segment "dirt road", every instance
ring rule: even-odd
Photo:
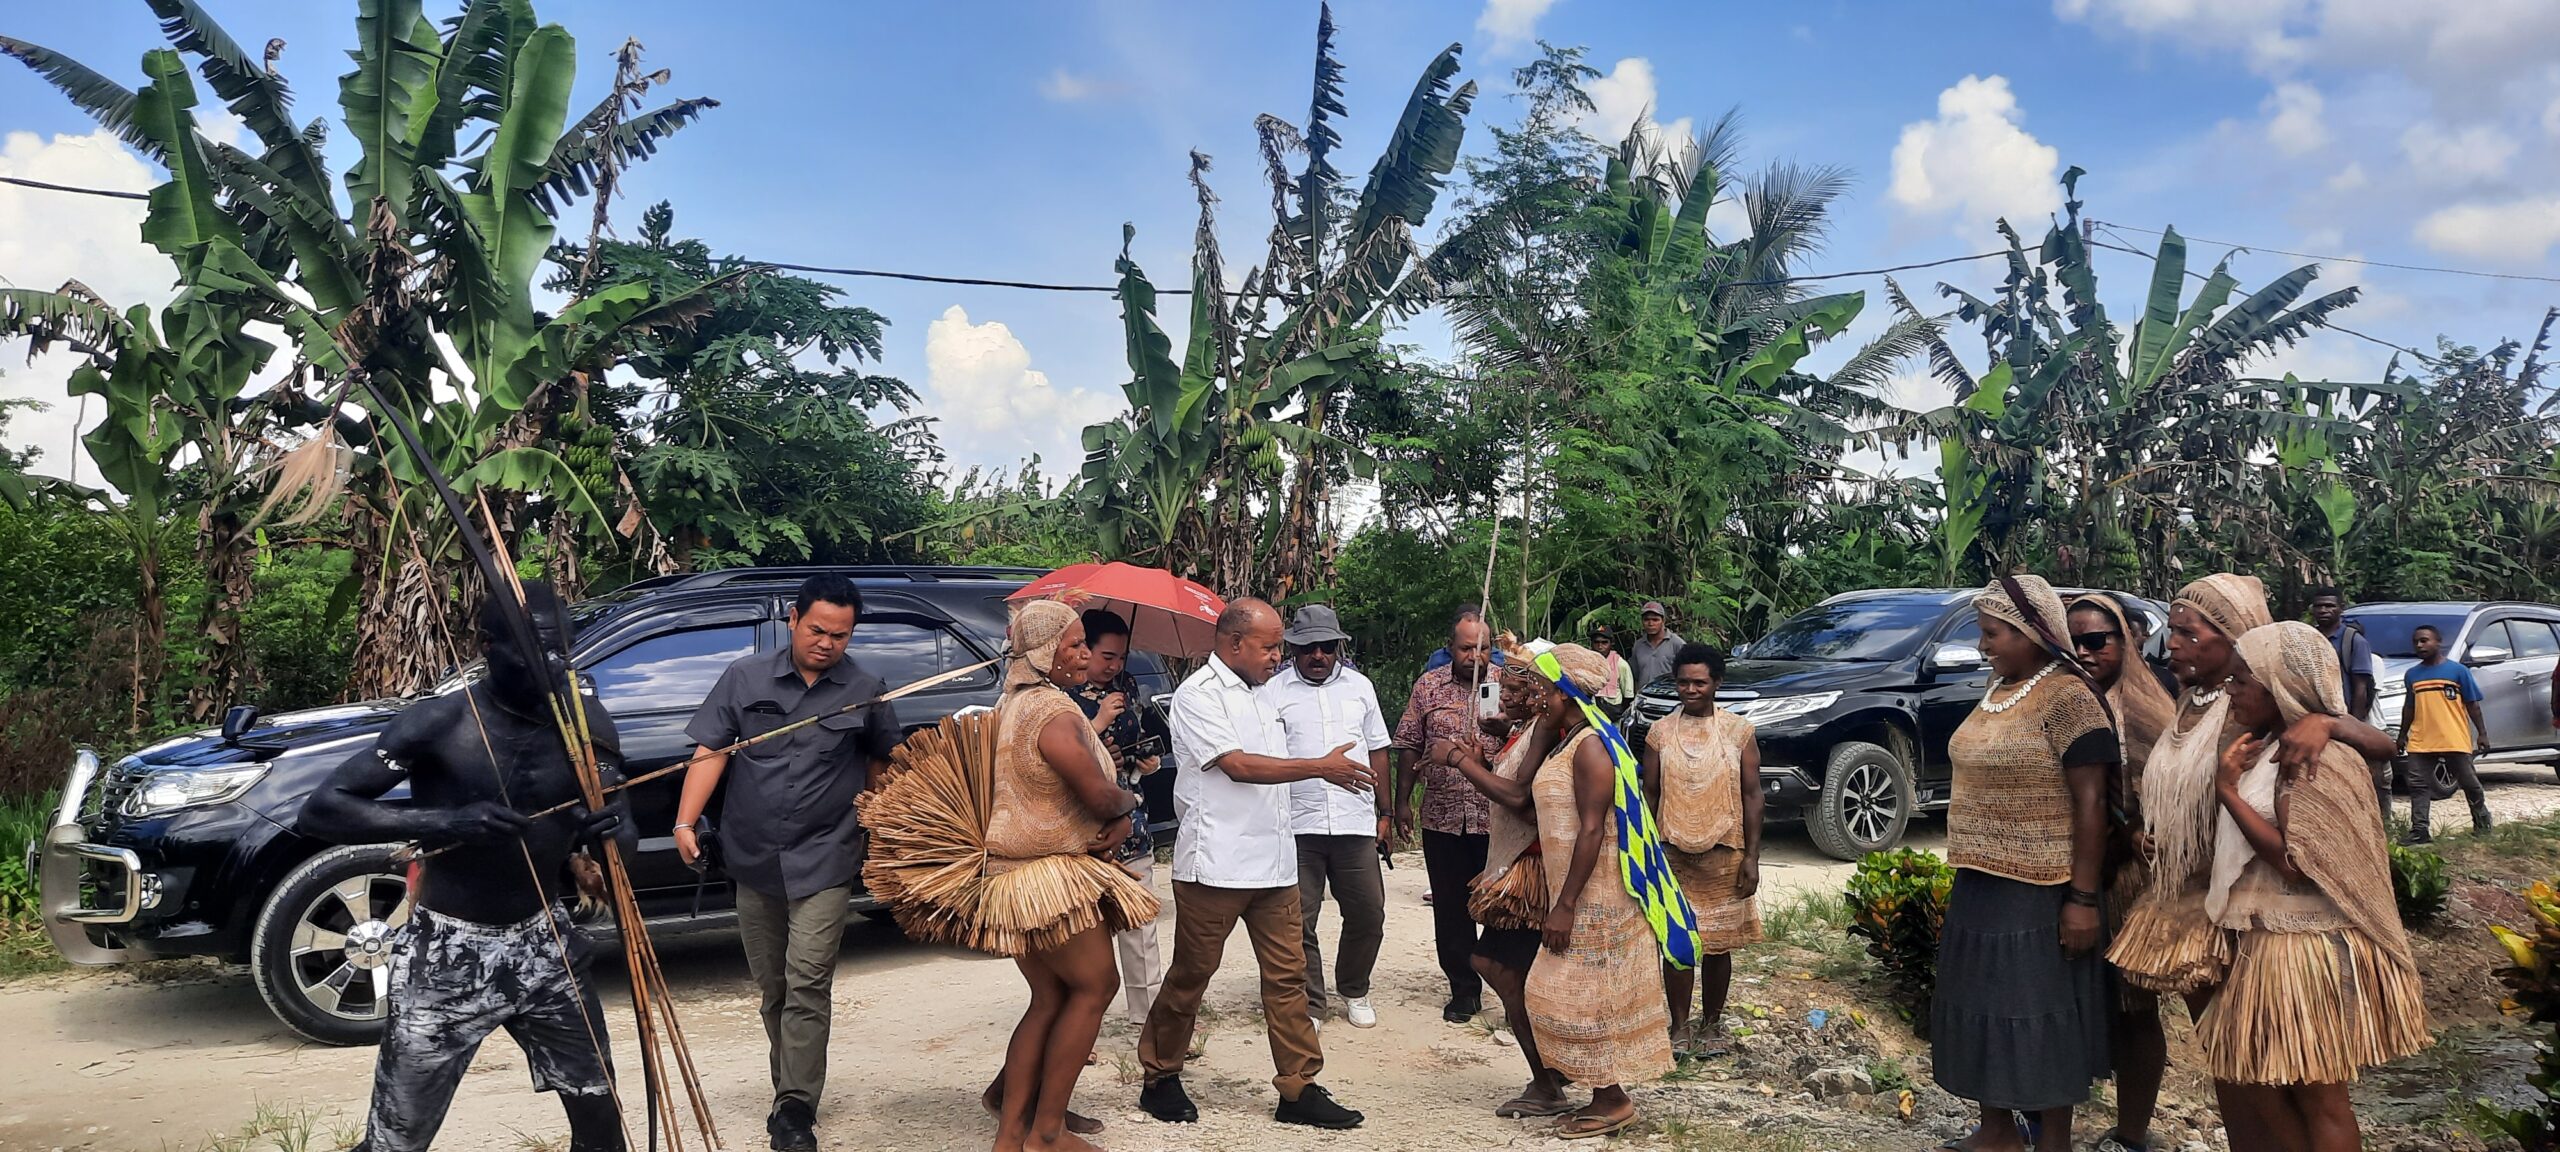
[[[322,1149],[358,1130],[374,1053],[301,1045],[272,1019],[243,975],[208,973],[201,977],[152,984],[118,972],[77,972],[0,986],[0,1150],[193,1150],[249,1121],[262,1105],[316,1117]],[[1157,1125],[1136,1112],[1134,1031],[1114,1015],[1077,1104],[1110,1125],[1098,1143],[1113,1150],[1370,1148],[1435,1149],[1544,1144],[1538,1124],[1495,1120],[1489,1110],[1525,1079],[1516,1050],[1486,1027],[1445,1025],[1437,1014],[1446,993],[1433,962],[1420,858],[1408,854],[1388,876],[1388,938],[1375,985],[1381,1026],[1358,1031],[1337,1020],[1325,1027],[1326,1085],[1370,1120],[1360,1133],[1327,1135],[1277,1127],[1250,956],[1239,933],[1208,996],[1207,1055],[1186,1078],[1204,1113],[1199,1126]],[[882,924],[861,923],[848,934],[838,973],[836,1036],[821,1135],[825,1148],[920,1150],[979,1146],[994,1130],[975,1104],[1023,998],[1010,963],[907,942]],[[670,939],[661,947],[699,1067],[730,1149],[762,1149],[767,1094],[763,1038],[734,939],[716,934]],[[563,1132],[556,1103],[528,1091],[522,1056],[501,1036],[482,1049],[439,1144],[460,1149],[529,1147]],[[1772,902],[1805,890],[1837,891],[1850,866],[1819,857],[1798,828],[1772,829],[1764,877]],[[2560,785],[2547,765],[2492,768],[2492,793],[2501,816],[2560,810]],[[1761,1098],[1724,1099],[1738,1090],[1710,1081],[1648,1088],[1648,1107],[1747,1114]],[[607,994],[617,1052],[634,1052],[618,987]],[[1928,820],[1913,829],[1916,846],[1939,848],[1943,826]]]

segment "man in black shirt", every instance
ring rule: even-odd
[[[860,590],[844,575],[822,574],[804,581],[789,617],[789,647],[742,657],[725,671],[686,729],[688,736],[704,749],[721,748],[815,715],[820,721],[732,754],[700,755],[686,773],[673,834],[680,857],[690,865],[702,852],[696,825],[716,789],[726,780],[720,855],[736,894],[740,935],[761,999],[775,1099],[767,1124],[774,1150],[815,1149],[814,1118],[824,1082],[831,1023],[831,986],[861,852],[854,802],[874,767],[884,764],[901,735],[889,704],[845,708],[881,696],[885,685],[845,657],[861,608]]]

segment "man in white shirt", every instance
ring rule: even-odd
[[[1371,767],[1347,756],[1349,742],[1318,758],[1290,759],[1278,713],[1256,692],[1283,664],[1283,621],[1268,603],[1250,597],[1232,602],[1217,619],[1212,657],[1176,690],[1168,715],[1178,772],[1173,794],[1180,817],[1173,860],[1174,950],[1139,1043],[1145,1081],[1139,1105],[1160,1122],[1193,1123],[1199,1114],[1179,1080],[1201,1002],[1235,925],[1242,920],[1255,952],[1279,1099],[1274,1117],[1280,1122],[1332,1129],[1356,1128],[1364,1117],[1338,1104],[1314,1081],[1323,1064],[1317,1031],[1307,1009],[1296,847],[1287,816],[1291,783],[1316,778],[1359,792],[1376,787]]]
[[[1378,1020],[1369,999],[1370,977],[1383,939],[1384,893],[1379,845],[1387,818],[1378,796],[1310,778],[1290,785],[1290,826],[1296,840],[1308,1010],[1320,1022],[1326,1012],[1326,980],[1317,929],[1326,887],[1330,884],[1343,916],[1335,973],[1347,1020],[1355,1027],[1372,1028]],[[1349,743],[1355,756],[1364,754],[1376,778],[1388,779],[1390,734],[1371,683],[1356,670],[1341,666],[1340,655],[1347,636],[1330,606],[1312,605],[1299,608],[1285,636],[1292,663],[1258,691],[1281,716],[1289,756],[1313,759]]]

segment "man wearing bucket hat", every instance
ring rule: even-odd
[[[1378,844],[1386,817],[1385,800],[1377,794],[1341,788],[1318,778],[1291,784],[1290,823],[1298,854],[1307,995],[1310,1014],[1321,1021],[1327,1002],[1325,968],[1317,936],[1318,919],[1329,884],[1343,921],[1333,974],[1347,1020],[1356,1027],[1373,1027],[1378,1019],[1369,1000],[1370,978],[1383,939],[1384,887]],[[1333,609],[1323,604],[1300,607],[1283,635],[1291,663],[1258,690],[1280,716],[1290,758],[1316,759],[1334,748],[1351,743],[1381,778],[1387,776],[1390,735],[1372,683],[1341,661],[1348,638]]]

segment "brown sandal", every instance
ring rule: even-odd
[[[1569,1141],[1595,1138],[1614,1134],[1633,1124],[1638,1117],[1632,1107],[1626,1116],[1615,1119],[1582,1111],[1574,1113],[1558,1124],[1552,1133],[1556,1138]]]
[[[1556,1116],[1573,1110],[1575,1106],[1570,1099],[1560,1096],[1552,1098],[1540,1098],[1525,1091],[1496,1108],[1494,1113],[1498,1118],[1515,1119]]]

